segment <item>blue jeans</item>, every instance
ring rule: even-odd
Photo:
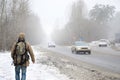
[[[15,76],[16,80],[20,80],[20,69],[22,71],[21,76],[21,80],[26,80],[26,71],[27,67],[19,65],[17,66],[15,66]]]

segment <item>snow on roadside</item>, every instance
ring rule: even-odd
[[[39,56],[43,56],[40,54],[42,54],[41,52],[36,49],[38,48],[33,47],[34,53],[35,51],[36,63],[34,64],[31,63],[29,67],[27,69],[27,80],[69,80],[69,79],[66,75],[62,74],[61,75],[59,69],[53,66],[44,65],[40,63],[38,63],[40,59],[39,58],[38,60]],[[14,66],[12,64],[11,66],[12,60],[10,54],[10,52],[6,52],[4,53],[0,52],[0,80],[15,80]]]
[[[69,80],[69,78],[65,75],[64,74],[60,74],[60,72],[58,68],[52,66],[44,65],[40,63],[38,62],[40,61],[36,61],[36,64],[30,64],[30,66],[28,68],[28,72],[27,72],[28,74],[27,78],[29,78],[29,80],[34,80],[32,79],[37,80]],[[36,60],[41,60],[37,58],[39,58],[39,56],[43,57],[42,56],[41,54],[43,54],[39,52],[41,51],[36,49],[38,48],[33,47],[33,50],[35,54],[36,58]]]
[[[14,67],[11,65],[12,61],[11,57],[9,52],[5,52],[1,53],[0,51],[0,77],[4,79],[2,80],[13,80],[14,76],[13,77],[14,73]],[[0,80],[1,80],[1,79],[0,78]]]

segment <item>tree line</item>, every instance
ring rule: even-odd
[[[35,43],[39,42],[40,38],[39,40],[35,40],[35,37],[40,37],[42,33],[41,27],[40,25],[40,21],[38,17],[39,16],[37,16],[33,13],[32,12],[30,9],[29,0],[0,0],[0,50],[10,50],[11,45],[16,41],[17,41],[18,35],[21,31],[22,32],[26,33],[27,38],[26,39],[30,41],[30,42],[34,44]]]
[[[120,12],[116,12],[115,10],[115,6],[100,4],[96,4],[89,12],[88,10],[88,14],[87,16],[85,15],[86,11],[86,7],[84,1],[80,0],[79,1],[73,4],[71,10],[71,14],[69,20],[70,21],[66,24],[64,29],[60,30],[56,29],[54,33],[58,33],[57,34],[53,34],[53,36],[54,40],[58,43],[62,43],[63,45],[63,43],[68,44],[73,42],[77,40],[83,40],[88,42],[101,39],[109,39],[114,37],[111,37],[111,35],[113,36],[117,33],[115,32],[119,32],[120,28],[119,29],[120,22],[119,24],[120,16]]]

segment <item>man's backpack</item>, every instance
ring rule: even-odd
[[[15,48],[13,56],[14,63],[15,67],[17,65],[22,65],[26,63],[26,61],[30,60],[29,59],[29,55],[27,54],[26,43],[27,42],[17,42],[15,46]]]

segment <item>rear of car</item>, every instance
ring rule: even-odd
[[[107,47],[108,46],[106,42],[99,42],[98,46],[101,47]]]
[[[78,41],[76,41],[72,47],[71,49],[72,53],[82,53],[80,52],[85,53],[91,54],[91,50],[88,44],[84,42]]]
[[[100,41],[99,39],[98,46],[101,47],[106,47],[110,46],[110,42],[109,41],[105,39],[101,39]]]

